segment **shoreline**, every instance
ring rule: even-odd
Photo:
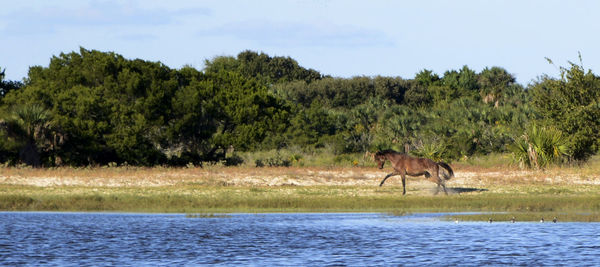
[[[595,223],[600,222],[600,213],[588,213],[540,212],[531,213],[499,212],[489,212],[481,211],[477,212],[469,211],[447,212],[404,212],[400,213],[375,211],[354,211],[342,212],[338,211],[324,212],[229,212],[199,213],[167,213],[107,211],[0,211],[0,214],[10,214],[14,213],[35,214],[83,215],[88,214],[111,215],[153,216],[176,217],[183,217],[193,219],[216,219],[230,218],[234,216],[243,216],[248,215],[265,216],[281,214],[315,215],[324,214],[376,214],[394,217],[405,217],[408,219],[415,217],[418,219],[428,218],[434,221],[445,222],[463,223],[472,222],[499,223],[572,223]],[[540,222],[540,218],[547,218]],[[488,222],[490,218],[494,222]]]
[[[445,183],[452,193],[446,196],[441,192],[434,196],[435,184],[420,177],[408,177],[406,186],[407,194],[403,197],[400,177],[391,177],[382,188],[377,185],[391,169],[380,170],[373,167],[305,167],[284,167],[262,168],[236,167],[185,168],[69,168],[38,169],[22,168],[0,168],[0,211],[40,211],[166,213],[281,213],[299,212],[320,213],[342,212],[387,213],[459,212],[568,213],[575,214],[579,213],[600,214],[600,177],[593,168],[559,168],[541,171],[528,171],[509,169],[464,167],[456,164],[455,177]],[[591,218],[572,219],[586,221],[600,221],[600,216],[595,215]]]
[[[123,167],[71,168],[67,167],[57,168],[0,168],[0,185],[16,185],[45,187],[60,186],[104,187],[153,187],[195,185],[233,186],[266,186],[270,187],[285,186],[376,186],[392,169],[387,167],[382,170],[372,167],[228,167],[210,166],[205,168]],[[600,185],[600,168],[556,168],[544,170],[521,170],[517,168],[505,167],[482,168],[458,165],[455,170],[455,177],[446,182],[448,186],[469,186],[473,187],[541,185]],[[432,184],[422,176],[416,177],[407,176],[407,190],[410,186],[421,188]],[[400,176],[394,176],[387,180],[385,185],[401,185]]]

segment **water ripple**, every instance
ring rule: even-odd
[[[107,266],[214,265],[341,266],[353,266],[404,265],[408,266],[441,265],[600,265],[600,236],[597,223],[493,223],[464,222],[457,224],[438,220],[439,214],[420,214],[398,217],[376,214],[235,214],[226,218],[187,218],[183,215],[76,213],[34,213],[2,212],[0,218],[0,265],[16,265],[37,266],[44,265],[77,266],[84,265]]]

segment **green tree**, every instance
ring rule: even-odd
[[[377,124],[384,112],[387,108],[387,104],[379,98],[371,98],[363,104],[357,106],[350,110],[345,131],[343,132],[344,138],[347,143],[346,148],[348,152],[367,152],[372,146],[375,140],[377,129]]]
[[[481,89],[481,95],[485,103],[494,103],[495,106],[499,106],[501,101],[509,87],[510,87],[514,84],[516,80],[513,75],[509,73],[504,69],[499,67],[495,67],[489,68],[486,67],[479,75],[478,83]]]
[[[263,145],[268,146],[275,146],[283,140],[282,135],[288,126],[291,107],[287,103],[271,94],[266,87],[257,80],[245,78],[239,73],[227,71],[223,71],[216,73],[208,73],[208,79],[212,81],[210,105],[217,107],[218,113],[214,115],[217,119],[217,131],[213,139],[215,145],[221,148],[226,148],[233,146],[237,149],[244,151],[258,149]]]
[[[403,102],[405,93],[410,87],[410,82],[399,77],[386,77],[378,76],[373,79],[375,90],[375,96],[384,99],[393,101],[393,103],[400,104]]]
[[[162,64],[140,60],[128,60],[117,54],[79,48],[79,53],[61,54],[52,58],[48,67],[37,66],[30,68],[25,87],[21,90],[9,93],[5,98],[6,103],[12,105],[40,105],[51,113],[58,127],[70,137],[63,147],[62,151],[68,164],[105,164],[112,161],[143,165],[157,164],[163,160],[158,145],[160,129],[166,124],[165,119],[171,112],[170,101],[178,85],[176,73]]]
[[[415,108],[422,107],[429,107],[433,102],[433,98],[430,92],[427,87],[420,85],[414,82],[410,89],[407,90],[404,96],[404,104]]]
[[[427,87],[434,85],[438,85],[441,81],[440,77],[432,71],[430,70],[424,69],[422,70],[416,74],[414,79],[417,84],[422,86]]]
[[[39,105],[27,105],[14,108],[10,116],[5,120],[0,122],[0,128],[6,131],[8,137],[18,144],[20,162],[36,167],[41,167],[42,161],[41,152],[53,151],[64,142],[64,135],[60,134],[56,129],[49,112]]]
[[[433,103],[434,97],[429,89],[433,87],[437,88],[433,91],[440,91],[438,89],[441,84],[441,80],[439,76],[430,70],[424,69],[415,75],[415,77],[409,89],[405,92],[404,97],[404,104],[414,107],[428,107]],[[436,96],[441,96],[443,93],[435,92]]]
[[[172,99],[172,112],[169,117],[166,132],[166,138],[161,145],[163,151],[173,164],[181,165],[190,163],[199,164],[205,160],[214,159],[216,150],[214,145],[211,139],[217,130],[219,107],[210,101],[213,91],[213,83],[209,80],[200,72],[190,67],[184,67],[179,71],[180,81],[180,88],[175,94]]]
[[[445,72],[445,73],[441,80],[443,86],[449,87],[454,90],[453,94],[457,94],[453,98],[471,97],[472,98],[479,97],[479,91],[478,76],[474,71],[470,69],[465,65],[458,71],[453,70]]]
[[[316,80],[320,80],[324,76],[315,70],[311,69],[307,69],[300,66],[297,61],[289,57],[272,57],[266,54],[247,50],[238,54],[236,58],[228,56],[221,56],[205,62],[205,72],[211,72],[215,73],[223,70],[237,72],[248,78],[254,78],[266,83],[271,84],[301,80],[309,83]]]
[[[299,82],[298,81],[285,84],[281,84],[274,86],[274,91],[279,95],[290,101],[296,102],[307,108],[316,103],[331,108],[337,108],[350,109],[365,102],[370,98],[375,96],[376,92],[376,85],[372,78],[362,76],[359,76],[348,79],[340,78],[326,78],[308,83],[303,81]],[[392,87],[390,90],[394,90]]]
[[[479,76],[472,70],[465,65],[459,72],[458,87],[461,92],[461,96],[473,96],[477,94],[479,87],[477,80]]]
[[[20,82],[16,81],[11,81],[5,80],[5,73],[6,69],[2,69],[0,66],[0,106],[2,103],[2,99],[9,91],[21,88],[24,85]]]
[[[320,105],[315,104],[307,109],[300,109],[291,120],[291,124],[287,131],[288,142],[293,144],[300,145],[307,148],[323,147],[331,135],[334,135],[337,131],[335,123],[335,119],[330,112]]]
[[[600,78],[592,73],[591,70],[585,71],[582,65],[570,63],[570,68],[560,67],[561,77],[557,79],[545,76],[532,87],[533,93],[532,99],[536,111],[541,117],[542,126],[553,126],[565,135],[569,137],[566,143],[575,160],[585,160],[598,151],[600,132]]]

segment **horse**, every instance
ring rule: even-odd
[[[405,183],[405,175],[414,176],[419,176],[423,175],[438,185],[437,190],[435,194],[439,193],[440,186],[442,187],[445,194],[448,195],[445,184],[445,180],[451,179],[454,175],[452,168],[447,164],[443,162],[436,162],[427,158],[415,158],[402,153],[397,152],[393,150],[385,150],[381,151],[377,151],[374,155],[374,159],[377,163],[379,169],[383,169],[386,160],[390,161],[394,170],[394,171],[386,176],[381,182],[379,186],[381,187],[390,176],[401,175],[404,196],[406,194]],[[444,179],[440,179],[440,167],[446,169],[448,173],[443,172],[442,175]]]

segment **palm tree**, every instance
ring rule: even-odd
[[[537,125],[533,125],[522,137],[517,139],[514,144],[509,147],[513,154],[513,160],[523,167],[532,167],[538,169],[543,168],[547,165],[555,163],[560,163],[570,158],[571,154],[566,138],[562,132],[552,127],[538,127]]]
[[[41,106],[37,105],[25,105],[15,108],[6,120],[0,120],[0,129],[4,129],[10,138],[21,144],[19,151],[19,159],[25,164],[37,167],[41,166],[40,151],[42,150],[46,151],[55,150],[58,145],[64,143],[64,135],[57,132],[51,119],[51,114]]]

